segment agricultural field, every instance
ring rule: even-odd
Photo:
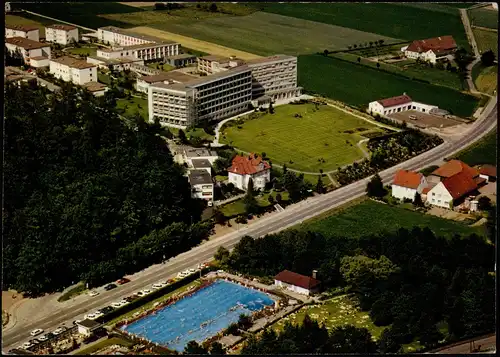
[[[129,99],[128,98],[118,99],[116,107],[120,110],[125,110],[121,115],[128,117],[134,116],[138,112],[146,121],[148,117],[148,103],[147,99],[137,97],[133,97]]]
[[[261,11],[272,13],[354,29],[383,36],[402,39],[410,41],[440,36],[445,34],[453,36],[459,46],[470,49],[458,9],[444,4],[381,3],[257,3],[253,5]]]
[[[360,64],[377,69],[377,63],[380,63],[380,68],[389,72],[406,77],[410,79],[416,78],[423,81],[427,81],[433,84],[445,86],[458,90],[462,90],[462,83],[457,73],[453,73],[449,71],[435,68],[436,67],[430,68],[423,64],[418,64],[414,61],[403,61],[407,64],[397,63],[391,64],[389,63],[372,61],[364,58],[361,58]],[[336,53],[329,56],[349,61],[358,65],[358,56],[350,53]]]
[[[494,29],[498,29],[498,11],[481,8],[477,8],[473,9],[467,10],[469,19],[471,26],[484,27]]]
[[[45,37],[45,25],[48,25],[50,23],[45,22],[40,22],[33,19],[28,18],[24,16],[6,14],[5,17],[5,24],[8,25],[31,25],[39,27],[40,31],[40,37]],[[44,20],[50,21],[51,25],[54,22],[46,19]]]
[[[319,94],[348,104],[356,107],[367,106],[369,102],[380,99],[400,95],[405,92],[415,100],[436,105],[458,116],[466,118],[472,115],[477,106],[478,98],[443,86],[438,86],[409,79],[390,73],[366,66],[362,66],[323,55],[305,55],[298,58],[298,83],[307,91]]]
[[[471,166],[481,164],[486,164],[497,165],[497,160],[496,156],[497,148],[497,133],[496,129],[495,129],[480,140],[476,143],[460,152],[454,156],[456,158],[466,163]]]
[[[302,53],[309,53],[322,52],[326,49],[333,50],[346,49],[348,45],[356,43],[374,41],[383,39],[387,44],[401,40],[356,30],[273,14],[261,12],[256,12],[246,16],[220,16],[198,20],[190,20],[188,27],[185,21],[167,21],[153,22],[140,19],[143,14],[137,14],[138,19],[133,24],[146,26],[166,32],[166,38],[177,41],[190,48],[199,49],[194,45],[196,41],[205,41],[219,44],[242,51],[264,56],[279,53],[295,55]],[[194,43],[175,39],[171,34],[177,34],[191,39]],[[132,21],[120,16],[121,21]],[[198,48],[203,51],[213,53],[207,49]],[[137,16],[130,13],[129,17]]]
[[[310,221],[300,225],[300,229],[304,229],[318,232],[328,236],[344,236],[347,231],[350,237],[357,238],[371,234],[379,234],[385,231],[394,232],[401,228],[411,229],[416,226],[423,228],[428,226],[436,235],[452,237],[455,234],[484,234],[483,227],[471,227],[464,223],[459,222],[417,212],[408,210],[399,206],[391,206],[386,204],[373,201],[369,199],[365,199],[359,203],[340,210],[329,216],[319,219]]]
[[[327,172],[348,164],[363,158],[363,154],[356,144],[361,140],[366,138],[361,135],[369,132],[380,131],[377,127],[365,121],[330,106],[318,106],[317,110],[314,104],[291,105],[276,106],[274,114],[266,114],[256,119],[247,120],[243,124],[225,127],[222,132],[222,141],[246,152],[265,152],[272,162],[281,165],[286,164],[289,168],[307,172],[317,172],[321,169]]]
[[[492,31],[475,28],[472,30],[480,53],[483,53],[489,50],[493,50],[498,61],[498,32],[494,32]]]
[[[498,66],[496,65],[487,67],[483,67],[480,62],[473,68],[472,75],[476,88],[481,92],[493,95],[497,89],[498,75]]]

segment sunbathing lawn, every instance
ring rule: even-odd
[[[365,121],[330,106],[320,105],[316,111],[314,104],[291,105],[276,106],[274,114],[266,114],[259,118],[247,121],[242,124],[239,130],[237,125],[223,128],[222,142],[230,144],[236,148],[248,152],[265,152],[272,162],[281,165],[285,164],[290,168],[307,172],[317,172],[321,169],[327,172],[348,164],[363,158],[363,153],[357,146],[358,142],[364,138],[357,129],[368,131],[380,131],[377,127]],[[295,114],[300,114],[303,118],[295,118]],[[345,132],[352,129],[353,133]],[[321,158],[325,162],[319,162]]]
[[[115,345],[119,345],[127,347],[131,347],[134,344],[124,339],[117,337],[113,337],[109,339],[104,339],[104,340],[90,347],[82,349],[75,353],[73,354],[78,355],[89,355],[93,353],[103,349],[109,346]]]
[[[237,215],[244,214],[245,212],[245,205],[242,198],[227,204],[220,207],[221,212],[227,217],[233,217]],[[271,194],[275,198],[278,192],[274,191],[272,193],[268,193],[261,195],[263,196],[255,197],[260,207],[266,207],[270,206],[268,198]],[[283,201],[287,201],[289,198],[289,193],[285,191],[280,193]]]
[[[131,99],[125,98],[119,99],[115,102],[117,102],[117,108],[121,109],[125,109],[125,113],[121,114],[125,117],[129,117],[134,115],[138,112],[146,121],[148,118],[148,103],[147,99],[140,98],[136,97],[129,98]],[[140,104],[141,108],[138,108]]]
[[[170,71],[175,69],[176,67],[170,65],[166,63],[165,63],[162,65],[160,65],[160,62],[149,62],[151,63],[147,63],[146,65],[151,68],[160,70],[165,72]]]

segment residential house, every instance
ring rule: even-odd
[[[315,276],[311,277],[302,275],[288,270],[284,270],[274,277],[274,285],[277,287],[282,288],[301,294],[309,296],[309,295],[319,291],[321,281],[317,280]],[[315,275],[315,272],[312,273]]]
[[[418,40],[414,41],[406,48],[404,53],[407,58],[414,59],[421,59],[429,62],[435,64],[439,59],[443,58],[452,53],[457,49],[457,45],[453,37],[448,35],[424,40]]]
[[[40,41],[39,27],[31,25],[13,25],[5,24],[5,37],[8,38],[19,37],[27,39],[34,41]]]
[[[165,62],[170,65],[176,67],[182,67],[194,64],[196,63],[196,57],[197,56],[184,53],[172,56],[170,56],[165,58]]]
[[[423,190],[427,185],[426,177],[421,173],[403,170],[399,170],[396,174],[392,186],[392,196],[401,200],[408,199],[414,201],[417,193],[421,194]]]
[[[51,54],[50,45],[42,43],[29,39],[22,37],[11,37],[5,39],[5,45],[8,51],[13,52],[19,51],[23,57],[24,61],[27,65],[31,65],[31,58],[37,58],[32,65],[38,65],[40,60],[45,65],[44,60],[51,58]]]
[[[45,31],[46,41],[49,42],[57,43],[64,46],[68,45],[72,43],[72,41],[77,42],[79,41],[79,35],[78,28],[74,26],[70,25],[62,24],[55,24],[50,26],[45,27]]]
[[[242,156],[238,155],[233,158],[232,162],[232,166],[227,169],[229,182],[234,184],[234,186],[242,190],[247,190],[249,180],[252,178],[254,189],[264,189],[266,185],[271,179],[271,166],[268,162],[263,160],[261,156],[252,153],[248,156]]]
[[[73,82],[74,84],[81,85],[91,82],[97,82],[97,68],[95,65],[87,63],[86,61],[67,56],[64,56],[59,58],[50,60],[49,72],[53,74],[57,78],[61,79],[67,82]]]
[[[204,199],[208,201],[213,201],[214,191],[214,186],[212,178],[210,174],[205,170],[190,170],[188,175],[188,179],[191,186],[191,194],[192,198]]]
[[[378,114],[384,116],[391,114],[407,111],[413,110],[425,113],[429,113],[435,111],[439,109],[437,106],[425,104],[413,101],[411,97],[410,97],[404,93],[402,94],[404,95],[379,100],[369,103],[368,112],[372,115]]]

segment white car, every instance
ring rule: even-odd
[[[36,329],[32,331],[31,331],[30,335],[32,336],[36,336],[42,333],[43,333],[44,330],[42,329],[36,328],[38,329]]]
[[[94,291],[89,292],[89,293],[88,295],[92,297],[98,296],[99,294],[99,292],[98,292],[94,290]]]
[[[122,299],[119,303],[123,306],[129,304],[129,301],[125,300],[127,299]]]
[[[98,311],[97,311],[93,313],[96,318],[100,317],[104,315],[102,312]]]
[[[165,285],[162,283],[156,283],[152,285],[152,288],[155,289],[160,289],[164,287]]]
[[[120,302],[115,302],[110,305],[115,308],[119,308],[124,305]]]
[[[217,273],[224,273],[224,270],[218,270]]]
[[[138,294],[139,296],[143,296],[147,295],[151,293],[151,290],[147,289],[143,289],[145,290],[141,290]]]
[[[48,340],[48,338],[45,334],[44,336],[41,336],[37,338],[39,341],[43,342]]]
[[[98,317],[94,315],[96,314],[91,314],[93,313],[85,315],[85,319],[94,320]]]
[[[177,278],[184,278],[186,275],[185,276],[184,272],[180,272],[177,274]]]
[[[28,349],[34,346],[33,344],[29,342],[25,342],[24,344],[23,342],[22,348],[24,349]]]
[[[52,332],[54,335],[58,335],[62,333],[63,331],[64,333],[63,329],[59,328],[58,328]]]
[[[196,269],[189,269],[189,273],[192,274],[196,273]]]

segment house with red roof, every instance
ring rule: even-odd
[[[431,111],[435,111],[439,109],[437,106],[431,105],[426,104],[413,101],[412,98],[405,93],[403,95],[382,99],[376,101],[370,102],[368,107],[368,111],[371,115],[378,114],[382,116],[406,111],[413,110],[425,113],[430,113]]]
[[[311,277],[299,274],[288,270],[284,270],[274,277],[274,285],[277,287],[282,288],[301,294],[305,295],[309,295],[318,291],[320,287],[321,281],[316,279],[316,271],[313,271],[313,276]]]
[[[251,153],[247,156],[238,155],[233,158],[231,167],[227,168],[229,182],[234,184],[238,188],[242,190],[246,190],[251,177],[253,181],[253,185],[255,189],[264,189],[266,184],[271,181],[271,165],[260,156],[256,154]]]
[[[431,187],[428,191],[424,189],[423,193],[426,194],[426,202],[432,205],[451,209],[467,196],[475,193],[479,187],[483,185],[487,180],[479,176],[479,171],[458,160],[450,160],[430,174],[427,179]]]
[[[393,181],[392,186],[392,196],[401,200],[408,199],[414,201],[417,193],[421,194],[423,190],[427,185],[427,181],[424,175],[420,173],[416,172],[409,171],[403,170],[399,170],[396,174]]]
[[[443,58],[452,53],[457,49],[457,45],[455,41],[452,36],[447,35],[439,37],[422,40],[418,40],[414,41],[406,48],[404,52],[406,57],[412,59],[421,59],[428,62],[435,64],[439,59]]]
[[[488,182],[496,182],[497,173],[497,169],[496,166],[485,164],[486,165],[481,165],[477,167],[479,174],[480,177],[485,179],[487,183]]]

